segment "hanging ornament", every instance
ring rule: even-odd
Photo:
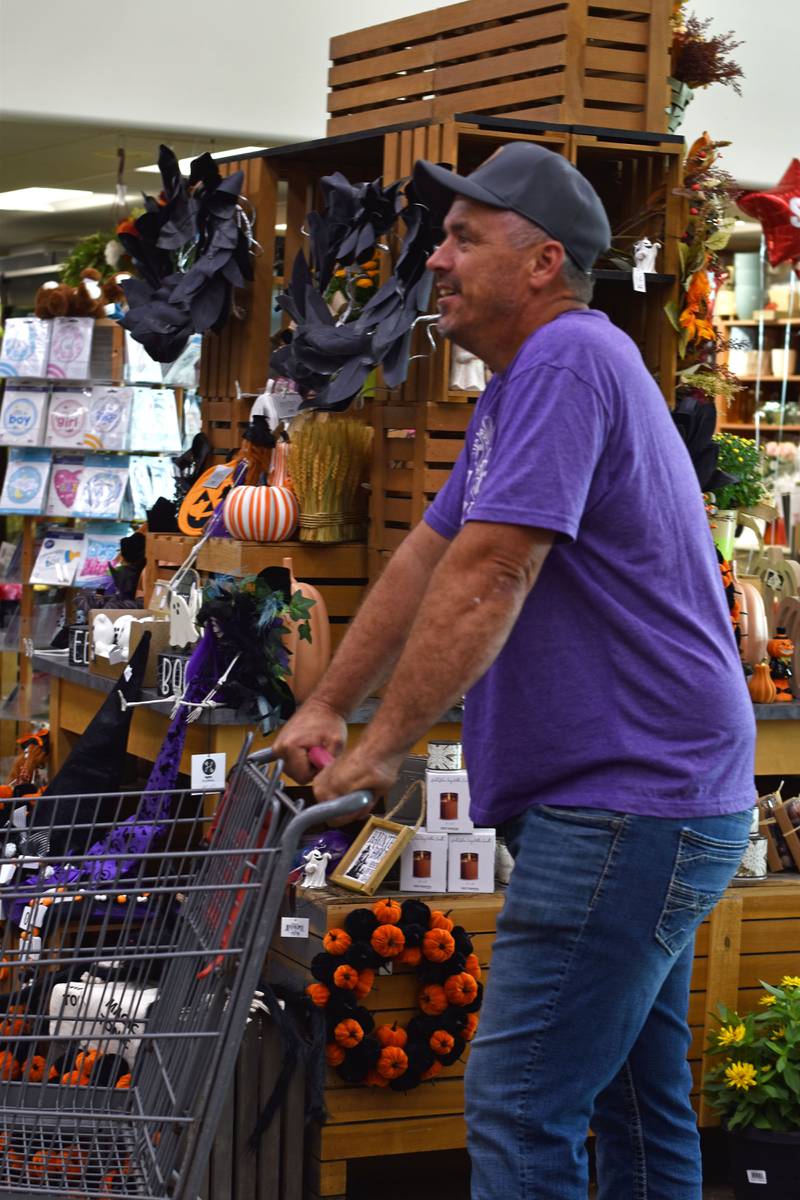
[[[766,191],[745,193],[737,198],[738,205],[745,213],[756,218],[761,222],[766,240],[768,258],[771,266],[775,267],[785,262],[800,259],[800,160],[794,158],[775,187]]]

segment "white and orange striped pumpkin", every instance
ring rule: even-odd
[[[277,542],[287,540],[296,529],[299,518],[299,506],[297,498],[288,481],[287,468],[288,444],[280,443],[274,448],[268,484],[264,485],[234,487],[228,494],[224,502],[223,519],[227,530],[235,539],[263,542]]]

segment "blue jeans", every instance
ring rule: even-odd
[[[466,1072],[466,1112],[474,1200],[587,1200],[588,1172],[585,1142],[590,1125],[596,1136],[599,1200],[702,1200],[699,1140],[689,1097],[692,1081],[686,1058],[690,1039],[687,1017],[694,934],[733,876],[747,843],[751,810],[725,816],[678,820],[646,817],[589,808],[558,808],[539,805],[512,820],[501,830],[516,861],[498,926],[485,1002]]]

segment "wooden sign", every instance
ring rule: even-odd
[[[166,651],[158,654],[156,685],[156,689],[158,697],[171,697],[177,694],[182,694],[184,689],[184,677],[186,666],[189,660],[189,655],[171,651]]]
[[[88,667],[91,659],[91,639],[90,630],[87,625],[71,625],[68,629],[68,661],[71,666]]]

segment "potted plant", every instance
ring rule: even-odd
[[[721,1115],[728,1139],[736,1200],[796,1200],[800,1175],[800,975],[786,975],[777,987],[764,983],[765,992],[757,1010],[743,1015],[721,1006],[715,1017],[718,1027],[711,1033],[706,1051],[710,1066],[706,1073],[704,1090],[712,1107]]]
[[[733,480],[716,489],[713,499],[717,510],[712,519],[712,529],[715,543],[726,561],[732,560],[739,510],[753,509],[767,500],[768,494],[764,481],[765,475],[765,461],[762,449],[753,439],[742,438],[732,434],[720,433],[714,435],[713,441],[718,446],[717,468],[731,476]]]

